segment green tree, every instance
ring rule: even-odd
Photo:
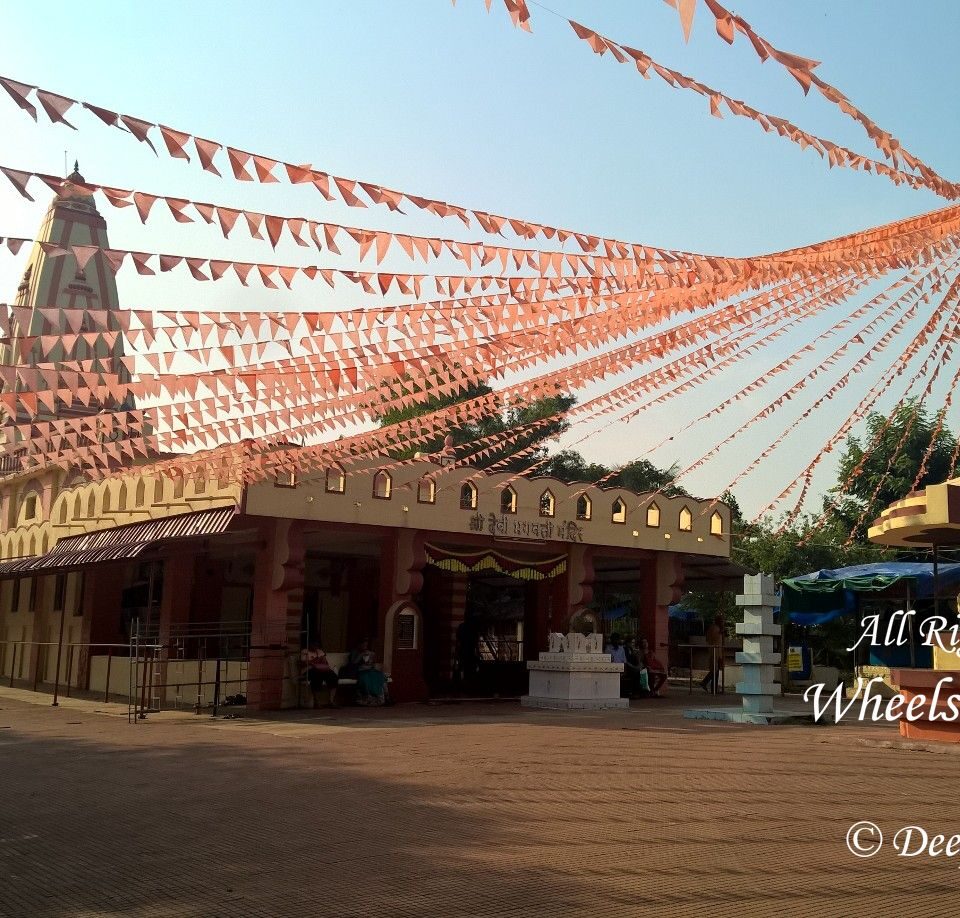
[[[588,462],[578,451],[567,449],[553,454],[538,471],[538,474],[549,476],[568,482],[595,482],[607,475],[610,470],[604,464]]]
[[[907,496],[923,464],[924,456],[932,441],[933,447],[916,487],[920,488],[946,480],[952,472],[951,461],[957,443],[954,435],[944,426],[938,431],[939,415],[930,416],[917,399],[905,401],[890,417],[874,412],[868,416],[866,435],[863,442],[857,437],[848,437],[840,458],[838,472],[839,481],[825,500],[825,506],[832,504],[836,527],[846,536],[852,533],[857,542],[866,543],[868,527],[890,503]],[[859,470],[845,489],[842,483],[859,468]],[[870,452],[865,457],[865,451],[871,444]]]
[[[608,486],[615,487],[622,487],[640,493],[661,490],[667,497],[678,496],[689,496],[689,492],[674,483],[678,470],[677,463],[667,469],[660,469],[648,460],[642,459],[627,464],[613,477],[608,481]]]
[[[504,460],[503,471],[522,471],[546,456],[548,441],[563,433],[569,426],[563,414],[577,402],[574,396],[560,395],[537,400],[526,405],[511,405],[500,411],[492,411],[477,421],[451,427],[447,432],[430,440],[398,449],[394,454],[397,459],[411,458],[417,453],[436,453],[441,450],[447,433],[452,435],[454,446],[467,446],[491,435],[518,431],[518,436],[488,444],[495,451],[483,457],[471,456],[471,463],[479,469]],[[422,402],[400,409],[389,410],[380,417],[380,426],[387,426],[416,418],[455,404],[490,394],[493,390],[485,384],[474,384],[456,395],[434,396]],[[545,420],[528,431],[519,432],[520,427]],[[514,461],[509,457],[522,453]]]
[[[824,569],[832,569],[887,560],[896,554],[871,543],[856,543],[844,548],[845,536],[838,528],[813,529],[815,520],[805,515],[780,533],[777,525],[766,520],[756,525],[744,521],[735,502],[725,495],[723,499],[733,507],[731,559],[754,573],[769,574],[778,583],[785,579]],[[857,624],[851,617],[844,617],[824,625],[811,628],[805,636],[821,653],[819,661],[844,668],[848,663],[845,648],[851,644]],[[736,591],[698,592],[687,593],[681,603],[684,607],[695,609],[707,624],[718,614],[724,617],[730,634],[735,623],[742,620],[742,611],[735,604]]]

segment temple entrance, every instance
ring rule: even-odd
[[[508,576],[481,573],[469,575],[463,621],[457,629],[453,688],[467,696],[485,696],[523,694],[526,676],[524,638],[530,618],[537,614],[536,591],[533,585]]]
[[[482,560],[491,556],[484,555],[466,570],[466,564],[428,564],[424,571],[424,587],[418,603],[424,612],[424,677],[432,697],[508,697],[524,695],[527,687],[526,660],[536,658],[538,651],[546,646],[546,637],[554,611],[561,609],[565,564],[556,558],[520,564],[513,570],[500,570],[510,565]]]

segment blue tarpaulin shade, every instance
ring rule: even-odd
[[[934,588],[933,563],[903,562],[886,562],[853,566],[832,570],[826,569],[783,581],[783,608],[797,624],[806,625],[822,624],[844,615],[854,613],[856,609],[856,594],[879,592],[901,583],[909,586],[911,597],[920,599],[931,598]],[[938,568],[939,591],[954,592],[960,584],[960,564],[940,564]]]

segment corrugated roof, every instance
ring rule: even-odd
[[[156,542],[219,534],[226,530],[237,510],[234,505],[145,521],[68,537],[60,540],[52,551],[42,556],[14,559],[0,564],[0,577],[18,576],[40,571],[51,571],[77,567],[95,563],[123,560],[136,557]]]

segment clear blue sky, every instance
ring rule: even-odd
[[[933,194],[897,187],[873,175],[829,168],[811,151],[804,151],[740,118],[710,118],[705,101],[591,53],[562,20],[532,5],[534,35],[513,29],[499,0],[488,15],[481,0],[442,0],[318,2],[121,4],[86,0],[82,3],[6,4],[1,44],[4,75],[257,152],[469,206],[629,240],[698,251],[745,255],[795,246],[943,206]],[[960,3],[930,0],[908,4],[886,0],[743,0],[734,8],[779,48],[824,61],[818,73],[845,92],[861,109],[949,179],[960,179],[960,128],[955,117]],[[325,204],[310,188],[239,185],[151,152],[80,111],[76,131],[32,122],[4,97],[0,102],[0,163],[60,173],[66,149],[91,181],[337,222],[471,238],[478,234],[420,214],[404,217]],[[660,0],[553,0],[547,6],[774,115],[872,156],[875,151],[859,127],[818,96],[804,97],[791,77],[771,62],[762,65],[742,36],[732,48],[717,38],[708,11],[700,4],[690,45],[683,45],[677,14]],[[301,283],[290,294],[243,290],[231,281],[199,286],[179,272],[148,282],[127,271],[119,283],[125,305],[298,309],[339,303]],[[273,255],[239,228],[230,244],[204,225],[179,227],[164,215],[141,227],[134,214],[107,209],[112,241],[118,247],[270,261]],[[604,461],[625,461],[664,435],[664,425],[703,411],[703,395],[593,438],[582,451]],[[814,455],[807,437],[749,479],[739,495],[747,509],[758,507]],[[654,456],[661,464],[689,460],[766,402],[760,395]],[[0,235],[33,235],[47,200],[41,191],[35,206],[3,187]],[[720,486],[744,464],[742,456],[776,436],[759,432],[690,482],[704,492]],[[12,299],[23,263],[0,254],[0,288]],[[715,397],[744,384],[750,367],[726,375]],[[316,260],[290,243],[278,249],[278,261]],[[776,364],[798,342],[796,337],[753,367]],[[835,428],[838,408],[826,406],[817,428]],[[831,483],[828,464],[817,488]]]

